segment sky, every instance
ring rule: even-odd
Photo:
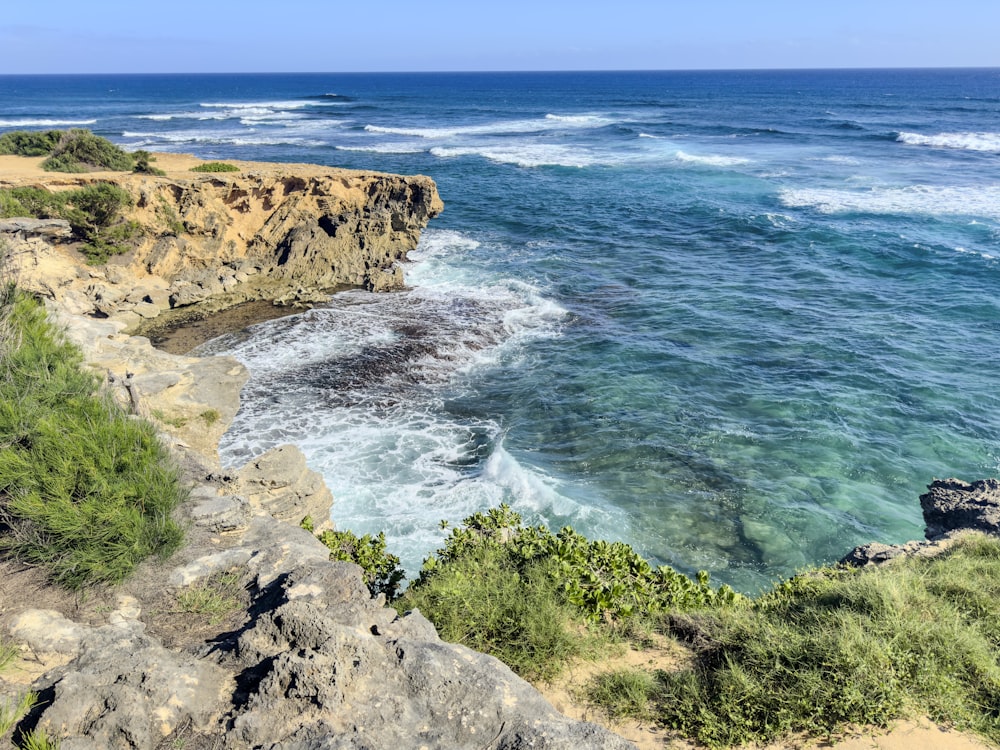
[[[50,73],[323,72],[534,70],[719,69],[888,67],[1000,67],[1000,0],[601,0],[503,0],[486,4],[472,0],[441,0],[419,3],[409,0],[268,0],[174,0],[148,3],[117,0],[8,2],[0,18],[0,74]]]

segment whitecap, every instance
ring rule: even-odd
[[[584,129],[602,127],[614,121],[598,115],[560,115],[548,114],[543,118],[535,119],[500,121],[482,124],[442,128],[397,127],[366,124],[364,129],[368,132],[379,134],[398,135],[431,139],[453,138],[464,136],[529,133],[570,128]]]
[[[425,148],[406,144],[396,143],[386,143],[363,146],[349,146],[339,145],[335,146],[335,150],[351,152],[377,153],[380,154],[412,154],[425,152]]]
[[[229,102],[205,102],[199,103],[199,106],[206,108],[221,108],[237,110],[240,109],[300,109],[309,107],[324,106],[330,106],[329,102],[315,101],[287,100],[282,100],[278,101]]]
[[[900,132],[897,137],[897,141],[910,145],[924,146],[986,152],[1000,152],[1000,133],[992,132],[969,132],[941,133],[931,136],[908,132]]]
[[[780,191],[779,197],[784,206],[812,208],[828,214],[853,212],[874,214],[986,216],[992,218],[1000,218],[1000,185],[991,185],[971,187],[917,185],[891,188],[877,187],[865,191],[815,188],[785,189]]]
[[[473,147],[435,147],[429,150],[431,154],[440,158],[453,158],[465,156],[479,156],[498,163],[512,164],[523,167],[560,166],[582,168],[594,165],[599,162],[594,155],[565,146],[544,144],[524,143],[516,145],[488,145]]]
[[[683,151],[678,151],[674,154],[678,161],[695,164],[719,167],[730,167],[748,164],[752,161],[746,158],[717,155],[695,155],[687,153]]]
[[[64,126],[91,125],[96,123],[97,119],[75,120],[51,119],[38,119],[22,118],[20,119],[0,119],[0,127],[47,127]]]

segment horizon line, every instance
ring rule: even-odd
[[[617,68],[595,69],[495,69],[427,70],[309,71],[165,71],[131,72],[100,71],[90,72],[48,72],[0,73],[0,78],[57,76],[72,77],[97,76],[172,76],[191,75],[195,76],[228,75],[424,75],[522,74],[623,73],[712,73],[763,72],[828,72],[851,71],[981,71],[1000,70],[1000,66],[932,65],[928,66],[853,66],[831,67],[752,67],[730,68]]]

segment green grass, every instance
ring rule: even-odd
[[[49,736],[45,729],[37,728],[22,736],[18,744],[19,750],[58,750],[60,743],[58,739]]]
[[[240,584],[240,574],[235,571],[228,571],[211,576],[203,583],[187,587],[177,594],[177,604],[181,612],[203,616],[212,624],[217,624],[242,608],[243,602],[241,595],[243,590]]]
[[[17,646],[7,641],[0,637],[0,674],[19,656],[19,650]]]
[[[32,708],[38,702],[38,694],[30,691],[20,695],[12,702],[8,702],[0,699],[0,737],[11,731],[14,727]]]
[[[241,171],[239,167],[228,163],[220,162],[206,162],[190,168],[190,171],[206,173],[235,172]]]
[[[72,588],[97,583],[115,583],[124,579],[142,560],[153,554],[167,555],[179,546],[183,534],[169,515],[186,494],[151,424],[132,419],[99,393],[97,376],[82,369],[82,355],[53,329],[39,303],[18,292],[0,309],[0,314],[15,333],[18,346],[10,346],[0,361],[0,525],[0,551],[33,565],[44,566],[52,580]]]
[[[127,252],[144,230],[138,222],[124,219],[123,211],[132,205],[132,198],[126,191],[109,183],[99,182],[73,190],[53,192],[35,187],[0,189],[0,218],[23,216],[64,219],[68,221],[75,238],[83,242],[81,249],[91,263],[103,263],[112,255]]]
[[[614,713],[656,716],[662,723],[709,746],[726,747],[751,742],[765,743],[795,732],[824,737],[853,725],[882,726],[907,715],[927,715],[934,721],[976,732],[997,743],[1000,737],[1000,540],[977,538],[935,559],[910,559],[874,570],[824,570],[792,579],[746,606],[669,617],[669,626],[695,648],[695,667],[675,673],[657,672],[640,689],[638,699],[618,700],[607,684],[592,686],[591,697]],[[626,679],[621,674],[602,677],[606,683]]]

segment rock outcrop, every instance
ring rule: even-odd
[[[1000,536],[1000,480],[988,479],[971,482],[951,478],[934,480],[928,487],[928,492],[919,497],[925,522],[925,540],[912,541],[899,545],[891,545],[875,542],[857,547],[840,560],[841,564],[857,567],[873,564],[882,564],[905,556],[932,556],[943,552],[968,533],[977,532]]]
[[[131,330],[142,328],[165,312],[200,304],[213,311],[249,300],[279,300],[287,304],[307,304],[323,299],[330,290],[352,285],[380,291],[403,287],[401,263],[415,246],[425,224],[444,208],[431,178],[360,172],[306,165],[233,162],[242,168],[238,173],[194,173],[186,170],[197,159],[162,154],[164,164],[174,167],[165,176],[113,173],[90,175],[41,174],[0,180],[0,187],[34,185],[56,190],[72,189],[96,181],[111,182],[129,193],[135,202],[125,218],[137,222],[143,231],[133,250],[101,267],[90,266],[65,243],[65,227],[56,222],[11,221],[0,227],[12,247],[21,285],[53,300],[70,313],[118,319]]]

